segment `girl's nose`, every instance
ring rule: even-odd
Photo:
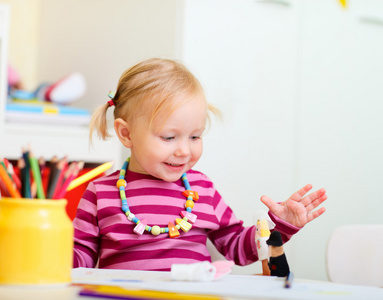
[[[176,148],[175,155],[178,156],[188,156],[190,153],[190,148],[189,141],[180,141],[177,145],[177,150]]]

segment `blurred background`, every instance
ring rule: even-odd
[[[52,82],[71,72],[79,71],[86,77],[87,93],[74,104],[91,111],[108,100],[107,93],[115,89],[121,73],[132,64],[152,56],[182,60],[202,82],[209,100],[223,112],[223,121],[214,120],[204,139],[204,155],[195,168],[208,175],[239,218],[248,226],[253,225],[253,215],[256,210],[267,210],[258,198],[265,194],[277,201],[283,201],[307,183],[313,184],[314,190],[324,187],[328,194],[325,214],[302,229],[285,247],[289,263],[297,278],[327,280],[325,251],[328,239],[333,230],[342,224],[382,224],[383,200],[382,193],[383,177],[383,2],[378,0],[284,0],[48,0],[0,0],[0,4],[9,4],[9,35],[3,35],[2,44],[6,43],[7,60],[20,74],[26,89],[32,90],[42,82]],[[129,153],[114,139],[88,147],[87,128],[8,124],[3,113],[0,117],[1,156],[19,156],[21,147],[29,142],[39,155],[69,154],[73,158],[94,162],[115,159],[117,169]],[[261,273],[261,263],[236,268],[234,273],[253,274]],[[220,257],[211,249],[215,259]]]

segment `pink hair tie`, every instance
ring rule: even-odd
[[[116,105],[115,104],[113,100],[115,95],[115,93],[111,91],[108,93],[108,98],[109,96],[110,100],[106,102],[109,104],[109,107]]]

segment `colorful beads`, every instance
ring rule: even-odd
[[[135,215],[132,213],[130,213],[127,217],[129,221],[133,221],[133,218],[135,218]]]
[[[185,204],[185,208],[191,207],[189,208],[193,209],[194,207],[194,202],[191,200],[187,200]]]
[[[189,199],[190,196],[193,199],[191,200],[198,201],[199,197],[198,193],[196,191],[186,190],[185,189],[182,194]]]
[[[176,225],[169,221],[168,227],[161,227],[157,225],[151,226],[153,227],[147,225],[147,220],[143,219],[141,222],[130,210],[127,202],[125,190],[127,184],[125,180],[125,175],[130,161],[129,157],[124,163],[120,171],[119,178],[116,183],[120,196],[122,203],[121,209],[124,213],[129,221],[133,221],[136,225],[133,230],[137,235],[142,235],[144,231],[152,233],[152,235],[156,236],[162,233],[168,233],[170,238],[174,238],[179,236],[180,234],[179,230],[181,229],[185,232],[188,232],[192,227],[197,218],[197,215],[190,213],[194,207],[194,201],[197,201],[199,198],[197,191],[192,191],[189,183],[186,176],[186,173],[183,174],[181,178],[184,184],[186,190],[181,193],[187,198],[185,205],[186,211],[181,211],[180,215],[181,215],[183,219],[176,218]]]
[[[137,234],[142,235],[145,230],[145,228],[147,224],[146,219],[141,220],[143,221],[138,222],[134,229],[132,230]]]
[[[186,221],[182,219],[177,218],[176,221],[176,222],[184,232],[188,232],[192,227],[192,225]]]
[[[124,187],[125,189],[126,185],[126,181],[123,179],[119,179],[116,184],[119,189],[122,187]]]
[[[168,229],[169,237],[171,238],[178,237],[180,234],[175,225],[171,222],[170,221],[168,225]]]
[[[157,234],[158,236],[161,232],[161,228],[159,226],[155,225],[156,226],[152,226],[151,233],[156,236]]]
[[[185,219],[186,217],[187,219],[187,221],[193,224],[194,224],[197,218],[197,216],[196,215],[191,213],[192,212],[185,211],[181,211],[180,215]]]

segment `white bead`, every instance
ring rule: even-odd
[[[127,217],[129,221],[132,221],[135,216],[133,213],[130,213]]]

